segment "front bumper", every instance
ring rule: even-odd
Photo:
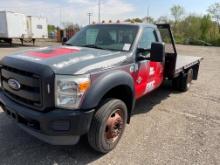
[[[39,112],[35,110],[22,106],[9,99],[1,90],[0,92],[0,105],[5,113],[19,125],[23,129],[30,134],[47,143],[55,145],[72,145],[77,143],[81,135],[85,134],[88,132],[94,112],[94,110],[85,111],[79,110],[73,110],[75,111],[60,109],[55,109],[51,111],[47,112]]]

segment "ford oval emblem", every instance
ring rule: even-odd
[[[8,84],[10,88],[15,90],[19,90],[21,87],[20,83],[16,80],[14,79],[9,79],[8,82]]]

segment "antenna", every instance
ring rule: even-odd
[[[100,24],[101,20],[101,0],[98,0],[98,21]]]
[[[60,20],[59,19],[60,23],[60,29],[61,27],[61,23],[62,25],[61,21],[62,23],[61,16],[61,8],[59,8],[59,12]]]

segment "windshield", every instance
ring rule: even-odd
[[[138,31],[138,26],[126,25],[92,25],[86,27],[82,30],[79,32],[66,43],[68,45],[85,47],[89,47],[99,49],[103,49],[119,51],[130,51],[131,48],[136,37],[136,35]]]

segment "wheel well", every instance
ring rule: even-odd
[[[109,98],[114,98],[122,100],[126,105],[128,110],[128,124],[130,121],[131,112],[133,108],[133,93],[129,86],[124,85],[120,85],[120,86],[115,87],[111,89],[111,90],[107,92],[101,100],[103,101]]]

